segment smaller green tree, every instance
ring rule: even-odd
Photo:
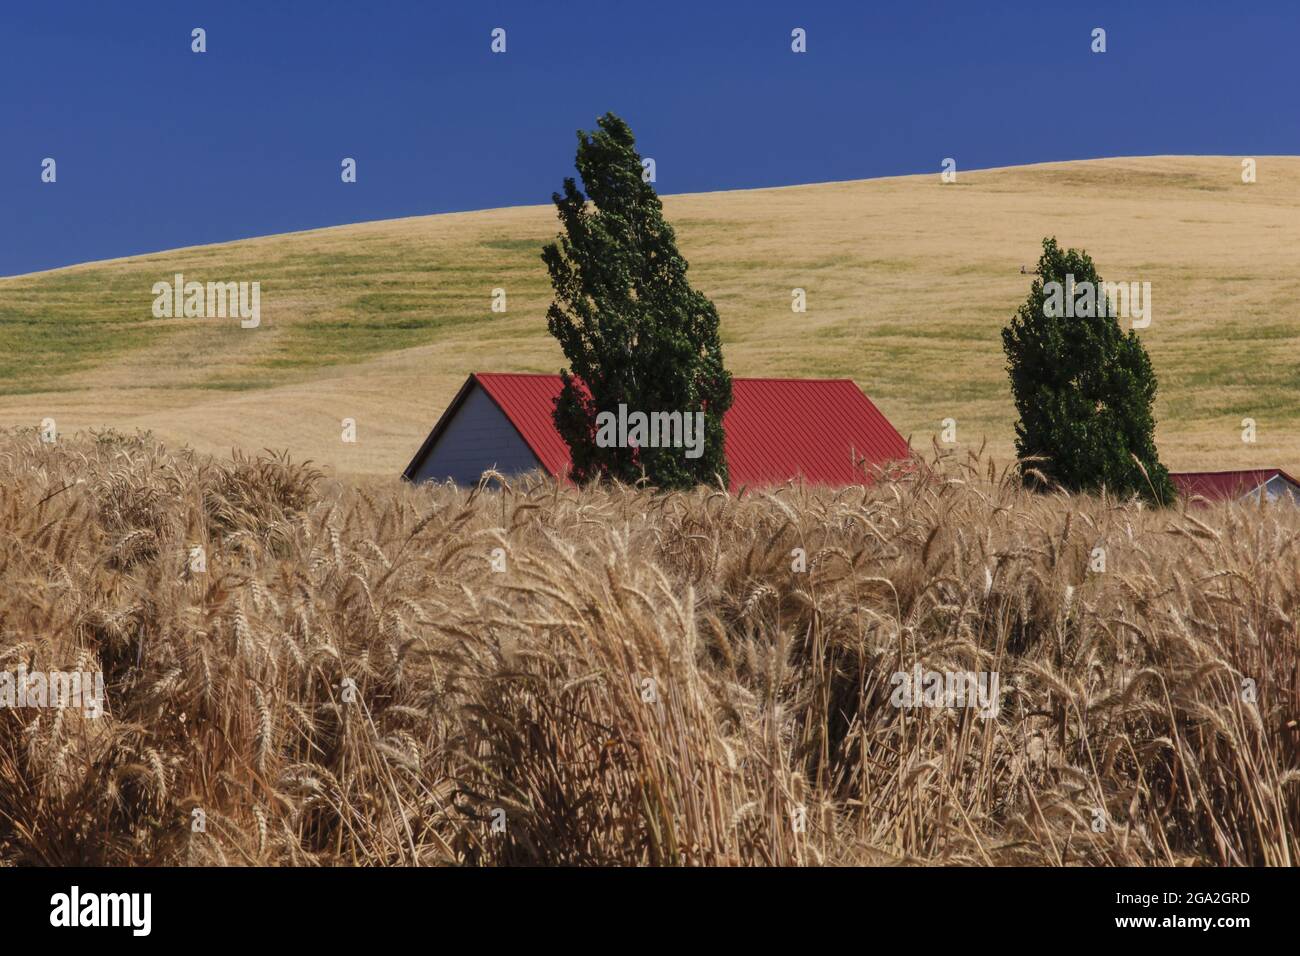
[[[1035,471],[1070,491],[1106,490],[1117,495],[1136,494],[1153,503],[1172,503],[1175,492],[1166,469],[1159,461],[1155,445],[1153,405],[1158,384],[1147,353],[1134,330],[1122,331],[1091,258],[1083,250],[1060,250],[1054,237],[1043,240],[1043,251],[1029,296],[1001,333],[1018,417],[1016,447],[1020,457],[1042,459],[1023,466],[1026,484],[1038,483]]]

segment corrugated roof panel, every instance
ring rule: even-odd
[[[851,380],[733,379],[733,406],[724,418],[725,446],[732,487],[772,485],[799,477],[812,484],[842,485],[866,482],[867,475],[854,467],[854,457],[876,467],[909,457],[907,442]],[[552,409],[563,383],[558,375],[479,373],[473,376],[500,407],[549,471],[558,475],[568,473],[568,447],[553,426]]]
[[[1171,473],[1170,477],[1179,493],[1185,496],[1199,495],[1209,500],[1230,500],[1242,497],[1256,490],[1276,476],[1281,475],[1293,485],[1300,485],[1289,474],[1277,468],[1251,470]]]

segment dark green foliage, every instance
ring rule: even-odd
[[[556,403],[554,422],[571,450],[573,480],[580,482],[607,477],[629,482],[645,477],[657,487],[680,488],[727,478],[721,418],[732,403],[731,377],[723,367],[716,310],[710,300],[687,283],[687,263],[676,248],[674,231],[662,216],[662,205],[651,184],[642,180],[642,165],[631,130],[623,120],[607,112],[594,132],[579,131],[576,166],[588,195],[579,191],[573,178],[564,180],[564,194],[552,195],[565,231],[542,251],[556,295],[548,313],[548,328],[559,342],[571,368],[563,371],[564,387]],[[620,402],[633,412],[705,412],[704,451],[700,457],[687,459],[682,448],[601,448],[596,443],[596,417],[602,411],[616,412]]]
[[[1024,465],[1026,483],[1037,482],[1033,469],[1070,491],[1094,491],[1103,488],[1116,495],[1136,494],[1155,503],[1172,503],[1175,492],[1165,467],[1160,464],[1154,442],[1153,404],[1158,384],[1147,353],[1134,330],[1123,332],[1114,314],[1069,317],[1047,314],[1048,284],[1057,281],[1066,291],[1069,275],[1076,291],[1086,282],[1100,290],[1102,282],[1089,256],[1083,251],[1061,250],[1054,239],[1045,239],[1036,277],[1027,300],[1002,332],[1013,394],[1020,418],[1016,426],[1018,454],[1023,458],[1040,457],[1044,460]]]

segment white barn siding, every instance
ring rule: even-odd
[[[413,482],[452,480],[459,485],[476,485],[483,472],[493,468],[502,474],[508,476],[539,468],[542,464],[524,441],[517,430],[480,386],[475,383],[412,477]]]
[[[1267,500],[1271,502],[1279,499],[1288,500],[1296,504],[1300,504],[1300,488],[1290,483],[1284,476],[1279,474],[1275,476],[1262,486],[1263,492]]]

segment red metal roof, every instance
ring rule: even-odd
[[[842,485],[868,481],[864,468],[854,468],[854,458],[872,468],[910,457],[908,444],[852,380],[772,379],[737,379],[733,379],[733,406],[724,417],[725,445],[732,487],[778,484],[799,477],[812,484]],[[553,403],[563,386],[559,375],[477,373],[471,376],[503,411],[548,471],[559,476],[568,473],[569,449],[552,424]]]
[[[1179,493],[1184,496],[1198,495],[1212,501],[1237,499],[1253,492],[1278,475],[1282,476],[1293,485],[1300,487],[1300,483],[1284,471],[1277,468],[1229,471],[1171,473],[1170,477]]]

